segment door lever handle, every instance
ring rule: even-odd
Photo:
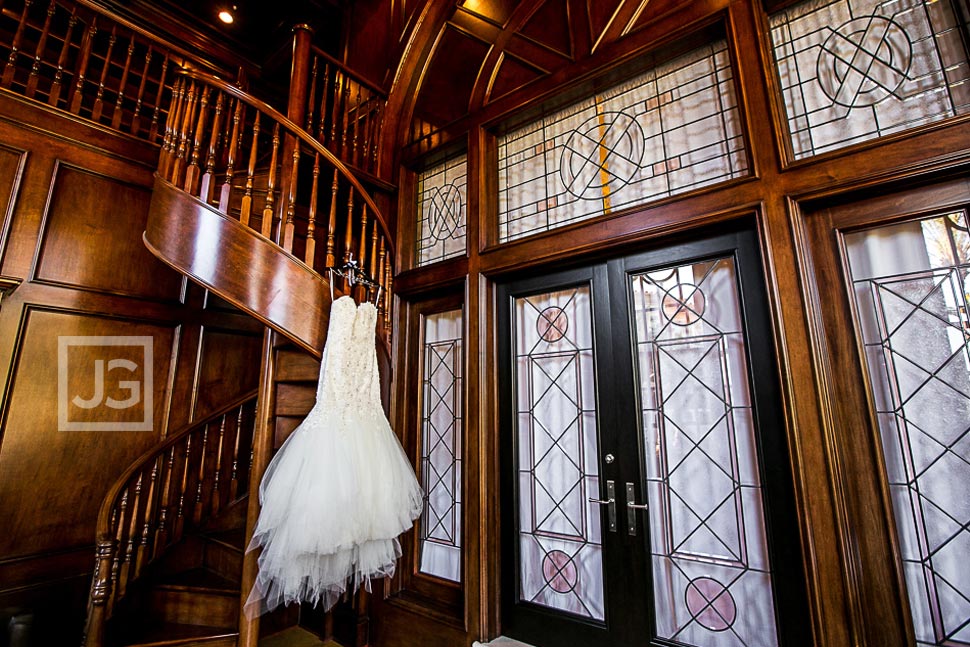
[[[616,531],[616,515],[615,486],[613,480],[607,480],[607,499],[588,498],[588,502],[607,506],[607,516],[609,529],[612,533]]]
[[[636,494],[636,490],[635,485],[631,482],[627,482],[626,487],[627,527],[629,536],[636,536],[637,532],[637,520],[636,511],[641,509],[645,511],[649,509],[649,504],[635,504]]]

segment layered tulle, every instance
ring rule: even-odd
[[[245,607],[249,614],[266,612],[282,604],[304,601],[331,607],[345,591],[368,585],[371,578],[392,575],[401,552],[397,537],[410,527],[422,508],[422,494],[410,463],[382,410],[374,341],[377,310],[368,302],[358,307],[348,296],[334,301],[315,405],[301,425],[288,438],[269,465],[258,492],[262,507],[250,548],[261,547],[258,577]]]

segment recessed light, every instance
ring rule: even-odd
[[[226,24],[232,24],[234,21],[234,17],[232,13],[228,10],[223,10],[219,12],[218,16],[221,21]]]

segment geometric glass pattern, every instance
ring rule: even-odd
[[[770,23],[775,59],[786,109],[791,140],[796,160],[958,115],[970,112],[970,67],[963,37],[964,22],[950,0],[809,0],[771,16]]]
[[[564,109],[543,115],[540,119],[498,137],[500,241],[504,242],[745,175],[748,169],[731,63],[725,40],[685,54]]]
[[[463,153],[448,158],[441,163],[427,169],[418,175],[418,207],[419,219],[417,247],[417,264],[420,266],[465,254],[466,248],[466,207],[467,155]]]
[[[756,435],[749,384],[746,350],[734,258],[725,258],[632,275],[637,369],[639,378],[647,496],[650,507],[651,554],[657,638],[701,647],[778,645]]]
[[[599,505],[587,500],[600,497],[590,289],[589,285],[515,299],[514,316],[515,401],[517,420],[518,534],[519,546],[519,600],[599,621],[605,618],[604,579]]]
[[[420,524],[420,572],[456,582],[461,582],[461,526],[462,376],[462,337],[463,317],[461,309],[424,316],[422,383],[422,432],[421,471],[426,497]]]
[[[970,290],[970,242],[965,211],[851,233],[845,239],[858,316],[857,329],[863,343],[877,417],[917,646],[970,645],[970,572],[966,561],[970,551],[970,405],[970,320],[967,301]]]

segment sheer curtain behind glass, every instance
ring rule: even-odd
[[[970,323],[967,310],[969,286],[970,252],[966,212],[959,212],[847,234],[845,240],[857,311],[857,333],[864,345],[913,620],[919,647],[970,645],[970,582],[967,565],[970,546]]]
[[[462,343],[463,317],[460,309],[429,315],[424,318],[422,385],[421,477],[426,496],[425,506],[420,523],[420,572],[456,582],[461,582],[461,482],[462,422]]]
[[[745,175],[748,167],[731,63],[726,42],[722,40],[683,55],[631,79],[499,137],[499,234],[503,242],[549,230],[577,221]]]
[[[516,299],[514,305],[518,496],[519,516],[519,592],[520,600],[599,621],[605,618],[604,578],[599,506],[588,501],[599,494],[598,447],[591,302],[589,285],[579,287]]]
[[[654,602],[657,637],[699,647],[773,647],[778,644],[755,426],[749,387],[745,340],[734,258],[728,257],[631,276],[635,320],[636,362],[639,378],[652,559]]]
[[[970,112],[970,67],[965,40],[966,25],[951,0],[807,0],[770,16],[771,33],[778,75],[780,79],[795,157],[799,159]]]
[[[463,255],[466,249],[466,208],[467,158],[466,154],[452,155],[444,161],[420,173],[418,177],[418,205],[419,219],[417,249],[417,262],[419,266]]]

